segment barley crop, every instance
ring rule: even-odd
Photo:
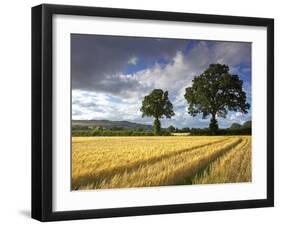
[[[246,151],[248,156],[251,152],[249,145],[250,137],[230,136],[213,137],[205,136],[170,136],[166,137],[72,137],[72,189],[99,189],[131,187],[137,187],[158,186],[180,184],[188,178],[196,178],[192,181],[199,184],[199,177],[194,177],[198,172],[208,168],[208,166],[215,166],[215,162],[224,157],[227,159],[233,159],[237,151],[242,162],[237,161],[232,160],[234,166],[236,161],[242,165],[240,169],[241,173],[239,181],[244,181],[248,180],[248,176],[242,176],[251,172],[250,158],[242,154]],[[230,177],[228,182],[235,182],[239,179]],[[208,175],[204,171],[203,175]]]
[[[251,170],[251,141],[250,137],[244,137],[242,142],[226,154],[219,158],[215,161],[210,164],[203,172],[196,175],[192,180],[192,184],[202,184],[223,183],[246,182],[251,182],[252,177]]]

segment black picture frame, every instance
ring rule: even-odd
[[[57,5],[43,4],[32,8],[32,218],[43,221],[71,220],[75,219],[98,218],[130,216],[140,215],[161,214],[202,211],[221,210],[251,208],[274,206],[274,19],[230,16],[209,15],[171,12],[151,11],[124,9],[75,6]],[[175,21],[232,25],[236,25],[259,26],[267,28],[267,140],[267,198],[265,199],[201,203],[189,204],[176,204],[153,206],[84,210],[79,210],[55,212],[52,209],[52,108],[52,18],[54,14],[74,15],[137,19],[143,19],[169,21]]]

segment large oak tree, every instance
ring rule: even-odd
[[[169,101],[168,96],[168,91],[164,91],[160,89],[154,89],[149,95],[145,96],[143,102],[142,101],[142,106],[140,110],[142,113],[142,117],[153,117],[155,118],[153,126],[155,136],[160,134],[161,126],[160,119],[164,116],[168,118],[170,118],[175,115],[174,111],[173,110],[173,106],[171,102]]]
[[[238,111],[246,114],[251,106],[246,101],[246,94],[243,90],[243,81],[239,79],[238,75],[233,74],[233,75],[229,73],[229,68],[227,65],[217,64],[210,64],[208,68],[200,75],[195,77],[192,82],[192,86],[187,88],[184,96],[188,103],[188,113],[194,116],[201,113],[203,114],[203,119],[210,115],[211,117],[210,123],[209,127],[212,134],[216,134],[218,129],[218,125],[216,117],[221,117],[225,118],[228,111]]]

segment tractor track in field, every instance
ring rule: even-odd
[[[141,167],[149,165],[155,164],[160,161],[174,157],[187,152],[193,151],[197,151],[204,147],[211,146],[221,143],[223,143],[226,141],[232,139],[230,138],[226,138],[221,140],[211,142],[180,150],[168,153],[155,157],[148,159],[135,162],[123,166],[115,167],[108,169],[102,170],[98,172],[80,176],[76,179],[72,179],[72,189],[74,190],[78,190],[81,186],[85,186],[89,184],[93,184],[93,185],[101,183],[101,181],[108,180],[108,181],[116,175],[118,174],[129,173]]]
[[[204,171],[208,170],[209,167],[219,159],[226,154],[230,152],[238,146],[238,145],[242,143],[242,145],[241,149],[246,147],[248,143],[246,139],[241,139],[240,142],[239,142],[221,153],[211,160],[210,159],[209,163],[199,169],[198,171],[194,172],[194,174],[188,176],[183,180],[179,181],[178,185],[182,185],[193,184],[192,181],[192,179],[199,175],[203,175]]]
[[[211,169],[212,165],[217,163],[222,157],[223,159],[226,154],[226,159],[227,157],[228,161],[234,157],[239,151],[248,148],[249,144],[250,143],[248,138],[243,138],[242,142],[233,148],[236,150],[231,150],[223,155],[217,157],[219,158],[217,158],[204,168],[194,174],[194,175],[181,183],[182,184],[205,184],[205,182],[203,183],[198,182],[198,179],[200,182],[201,177],[208,177],[210,176],[212,172],[208,171]],[[231,179],[230,182],[225,182],[227,181],[221,182],[209,182],[212,183],[233,183],[234,179]],[[239,168],[236,169],[236,174],[238,174],[242,170]],[[242,162],[243,161],[245,161],[245,154],[243,154]],[[240,145],[239,149],[237,151],[237,147]],[[197,179],[195,182],[193,181],[196,179]],[[242,163],[240,166],[243,165]]]

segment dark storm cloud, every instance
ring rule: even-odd
[[[147,38],[125,37],[115,36],[93,35],[89,35],[71,34],[71,62],[72,84],[73,89],[78,89],[97,92],[98,91],[106,92],[114,94],[120,94],[123,90],[132,89],[136,89],[139,85],[138,81],[133,79],[122,79],[120,76],[128,64],[130,59],[137,58],[137,60],[144,60],[147,62],[152,62],[161,58],[164,59],[169,59],[175,56],[176,52],[183,49],[186,44],[186,40]]]

